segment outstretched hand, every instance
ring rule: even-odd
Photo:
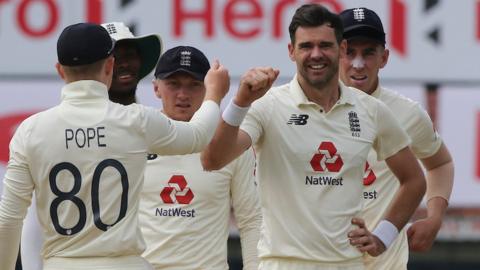
[[[268,67],[256,67],[258,68],[253,68],[247,71],[241,78],[240,85],[235,98],[234,99],[235,104],[241,107],[248,107],[251,103],[264,95],[272,86],[274,82],[277,78],[279,74],[279,70]]]
[[[353,218],[351,221],[352,224],[359,227],[349,232],[348,235],[351,245],[356,247],[360,252],[366,252],[372,256],[377,256],[383,253],[386,249],[385,245],[381,241],[378,237],[372,234],[366,227],[364,220],[359,218]]]

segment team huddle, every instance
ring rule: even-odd
[[[57,42],[57,73],[65,81],[59,105],[30,117],[20,124],[10,144],[10,154],[0,206],[0,264],[2,269],[13,270],[17,262],[23,222],[33,194],[44,239],[41,253],[44,270],[85,269],[228,269],[227,242],[232,212],[239,230],[244,269],[280,270],[349,269],[407,269],[409,251],[429,251],[441,226],[453,184],[453,161],[428,115],[418,103],[380,85],[379,71],[387,65],[389,54],[382,22],[375,12],[367,8],[346,9],[337,15],[319,4],[306,4],[296,9],[289,26],[288,55],[297,68],[289,84],[272,87],[281,71],[269,66],[252,68],[241,77],[237,91],[221,113],[220,106],[230,87],[228,69],[216,60],[210,63],[204,53],[192,46],[178,46],[165,51],[159,35],[135,37],[124,23],[114,22],[102,24],[80,23],[65,27]],[[137,83],[154,70],[153,91],[161,101],[161,110],[136,104]],[[406,226],[423,197],[427,203],[428,216]]]

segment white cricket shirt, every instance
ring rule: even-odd
[[[391,110],[411,139],[411,143],[410,147],[415,156],[420,159],[429,157],[435,154],[439,149],[442,143],[442,140],[434,128],[431,120],[428,115],[417,102],[411,100],[395,92],[383,88],[379,86],[372,95],[380,100],[388,106]],[[364,195],[365,206],[364,215],[368,228],[373,229],[384,216],[399,187],[399,183],[396,177],[389,169],[384,161],[377,161],[375,152],[371,151],[368,157],[368,165],[364,177],[365,190]],[[375,258],[366,255],[367,269],[407,269],[408,257],[408,239],[404,228],[392,245],[380,256]]]
[[[307,100],[295,77],[290,83],[271,89],[265,96],[253,103],[241,127],[252,139],[257,155],[257,174],[263,218],[259,247],[259,258],[285,258],[322,263],[345,265],[362,264],[361,253],[349,243],[347,233],[352,229],[351,218],[359,214],[363,206],[363,178],[365,162],[370,149],[375,148],[382,160],[398,152],[409,144],[408,138],[392,114],[384,104],[356,89],[340,84],[341,98],[327,114],[320,106]]]
[[[164,116],[160,111],[139,105],[125,106],[109,102],[106,85],[96,81],[77,81],[64,86],[62,90],[62,102],[57,106],[29,117],[18,128],[10,144],[10,158],[5,176],[3,197],[0,203],[0,260],[3,265],[9,265],[16,256],[11,247],[18,245],[23,220],[31,200],[32,192],[35,191],[38,217],[46,238],[42,251],[44,259],[59,258],[110,257],[140,255],[145,247],[138,222],[139,195],[142,187],[147,153],[172,154],[183,154],[201,151],[212,137],[219,118],[219,108],[215,102],[205,102],[190,123],[173,121]],[[115,269],[122,269],[121,264]]]
[[[220,170],[208,172],[203,170],[199,154],[163,157],[149,154],[149,160],[146,167],[144,188],[141,195],[140,212],[140,221],[146,242],[147,248],[143,255],[156,269],[171,270],[197,269],[223,270],[228,269],[227,258],[227,243],[229,232],[230,211],[233,207],[241,238],[244,269],[253,270],[258,268],[257,247],[261,218],[259,202],[254,180],[255,161],[253,152],[250,148],[239,157]]]

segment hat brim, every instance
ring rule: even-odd
[[[163,48],[163,44],[162,40],[160,36],[155,34],[150,34],[152,35],[148,35],[132,38],[126,38],[117,40],[117,44],[120,42],[129,40],[135,42],[139,50],[140,55],[141,59],[141,66],[139,72],[139,80],[143,79],[146,76],[154,69],[162,52]]]
[[[196,80],[203,81],[206,74],[199,73],[197,72],[193,72],[189,70],[183,68],[179,68],[173,71],[162,73],[158,73],[156,76],[156,78],[161,79],[165,79],[170,76],[176,73],[180,72],[184,72],[189,74],[195,78]]]
[[[356,25],[352,27],[344,29],[344,33],[343,35],[344,39],[350,40],[355,39],[366,39],[374,41],[380,43],[384,45],[386,42],[385,37],[385,33],[382,32],[368,25],[364,25],[360,24],[361,25]]]

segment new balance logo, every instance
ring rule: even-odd
[[[309,115],[305,114],[292,114],[288,122],[286,123],[289,125],[293,124],[296,125],[305,125],[307,124],[307,120],[309,117]]]

